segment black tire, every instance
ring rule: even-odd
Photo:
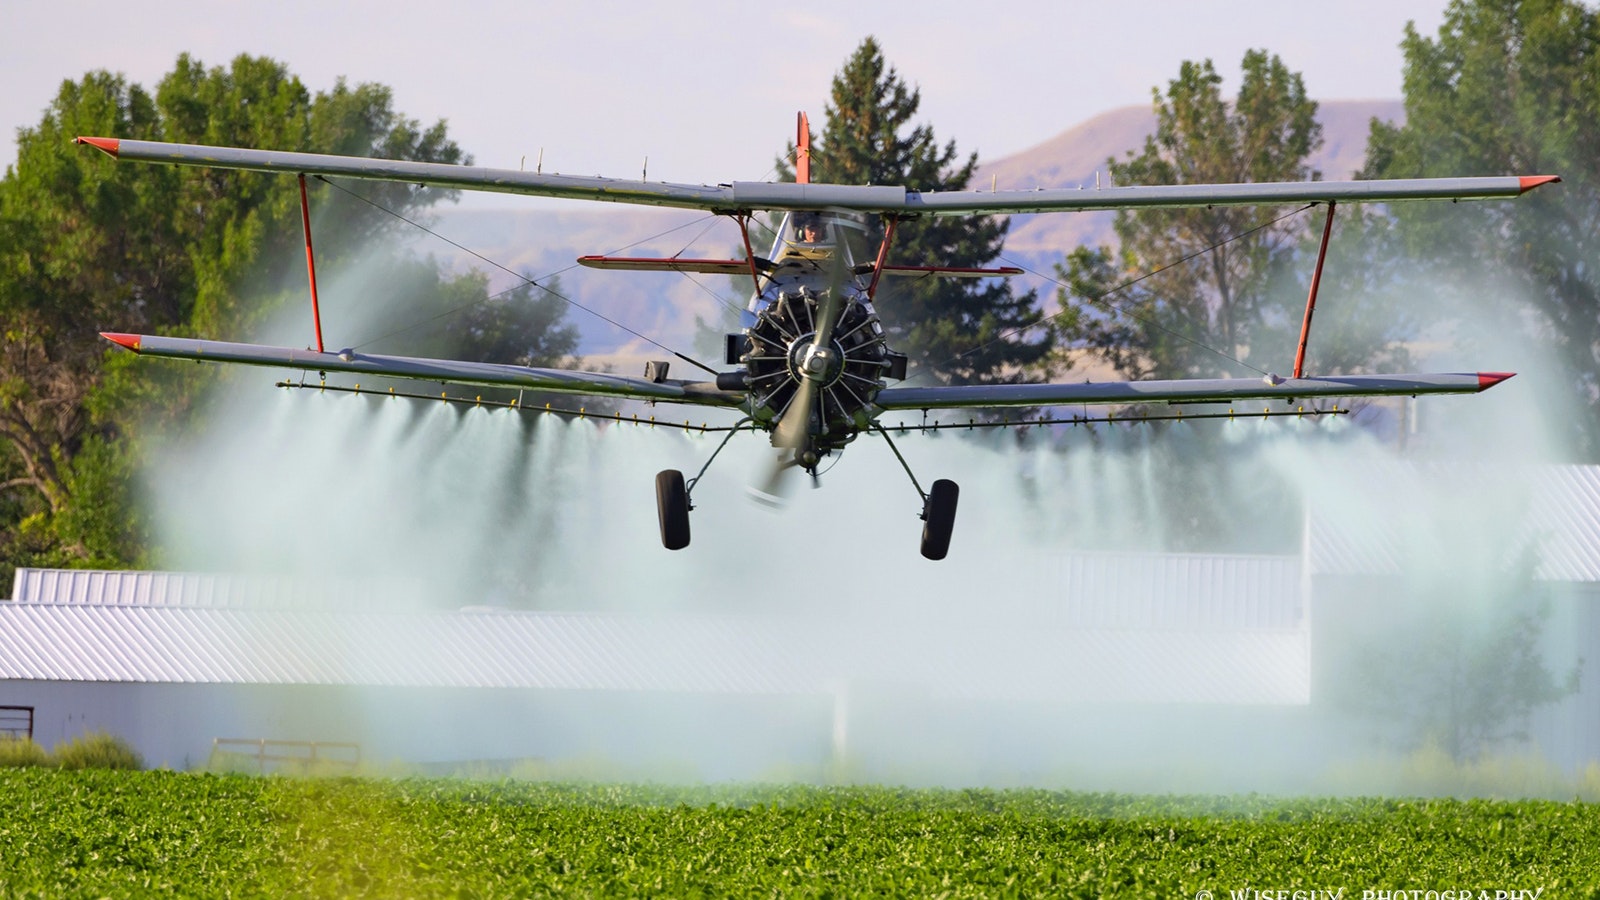
[[[689,501],[682,472],[677,470],[663,470],[656,477],[656,487],[658,515],[663,546],[669,550],[681,550],[690,544]]]
[[[946,557],[953,529],[959,494],[958,484],[941,478],[933,483],[925,504],[923,517],[925,522],[921,542],[921,554],[929,560],[941,560]]]

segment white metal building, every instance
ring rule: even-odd
[[[1533,466],[1355,461],[1321,473],[1324,491],[1311,493],[1303,556],[1312,594],[1314,680],[1318,695],[1330,694],[1361,665],[1416,668],[1432,647],[1408,647],[1402,638],[1420,620],[1452,621],[1481,646],[1490,643],[1480,630],[1506,627],[1508,610],[1548,605],[1539,652],[1542,663],[1559,679],[1576,670],[1577,692],[1536,712],[1529,724],[1529,748],[1573,773],[1600,759],[1600,466]],[[1510,673],[1516,660],[1506,659],[1487,663]]]
[[[1536,555],[1534,576],[1554,600],[1546,653],[1557,668],[1585,659],[1579,692],[1535,717],[1534,744],[1549,758],[1573,770],[1600,758],[1600,466],[1517,470],[1364,464],[1327,474],[1328,493],[1309,495],[1303,552],[1294,556],[1058,554],[1026,560],[1038,588],[993,592],[980,615],[933,614],[908,601],[876,611],[814,617],[543,612],[428,608],[403,585],[304,584],[281,580],[148,572],[18,571],[10,602],[0,602],[0,731],[27,732],[47,746],[94,728],[129,738],[152,765],[203,765],[216,738],[354,742],[368,759],[434,763],[492,760],[602,760],[700,778],[756,778],[803,774],[845,758],[863,775],[915,780],[894,766],[912,757],[937,767],[1047,776],[1077,759],[1154,769],[1182,766],[1201,745],[1216,758],[1248,759],[1257,768],[1300,768],[1349,748],[1349,735],[1324,713],[1330,683],[1349,676],[1349,649],[1399,616],[1409,582],[1527,551]],[[1491,522],[1479,522],[1464,510],[1490,510]]]
[[[183,767],[204,763],[216,738],[357,742],[369,758],[432,762],[496,759],[667,759],[699,774],[752,777],[870,755],[870,748],[920,730],[940,733],[935,743],[966,758],[1003,752],[987,745],[996,734],[1070,731],[1083,715],[1043,711],[1110,705],[1302,706],[1309,700],[1309,656],[1297,561],[1266,557],[1156,557],[1104,554],[1057,560],[1051,576],[1066,588],[1055,604],[1024,596],[998,601],[983,621],[891,616],[820,620],[767,616],[573,614],[466,609],[389,611],[348,585],[317,593],[288,582],[167,573],[19,570],[11,602],[0,603],[0,706],[29,710],[33,738],[48,746],[86,730],[103,729],[129,738],[151,763]],[[1044,766],[1054,740],[1014,742]],[[1094,593],[1118,599],[1112,608],[1082,599]]]

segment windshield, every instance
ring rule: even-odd
[[[844,213],[801,211],[787,214],[780,225],[778,238],[771,257],[775,260],[794,255],[816,258],[842,249],[851,264],[863,257],[866,234],[865,223],[857,216]]]

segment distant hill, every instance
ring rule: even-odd
[[[972,183],[975,189],[1021,189],[1075,187],[1094,188],[1098,171],[1103,183],[1108,185],[1106,160],[1141,148],[1156,126],[1154,113],[1148,106],[1130,106],[1103,113],[1027,150],[980,165]],[[1324,144],[1311,163],[1328,180],[1349,179],[1363,164],[1370,122],[1374,117],[1390,121],[1404,121],[1404,105],[1398,100],[1342,100],[1320,102],[1318,118],[1323,127]],[[1114,212],[1014,216],[1007,242],[1008,252],[1033,256],[1044,252],[1059,257],[1080,244],[1097,245],[1115,240],[1111,228]]]
[[[445,235],[504,265],[539,277],[564,270],[561,285],[570,298],[677,350],[691,351],[698,317],[712,323],[720,321],[728,304],[743,305],[727,278],[654,273],[599,272],[572,267],[578,255],[624,251],[629,255],[727,256],[735,252],[739,234],[729,223],[695,212],[608,204],[550,209],[530,200],[525,209],[438,209],[435,228]],[[1106,160],[1141,146],[1156,124],[1149,107],[1128,107],[1101,114],[1025,151],[981,164],[973,183],[976,189],[1094,186],[1097,169],[1104,175]],[[1041,272],[1080,243],[1111,243],[1111,212],[1014,216],[1006,254]],[[1403,120],[1401,101],[1322,101],[1319,113],[1326,141],[1312,163],[1328,179],[1349,178],[1362,164],[1370,119]],[[607,359],[629,373],[639,358],[660,357],[660,350],[588,314],[574,309],[570,319],[583,331],[582,353]],[[448,248],[421,238],[418,249],[448,256]],[[497,290],[513,282],[504,273],[490,272]],[[461,264],[483,266],[466,257]]]

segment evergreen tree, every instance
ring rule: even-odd
[[[1016,382],[1045,372],[1054,343],[1054,331],[1045,323],[1034,291],[1018,294],[1003,280],[884,278],[878,288],[877,305],[892,347],[911,356],[913,372],[929,374],[945,383]],[[920,93],[889,66],[877,41],[868,36],[833,79],[824,128],[813,140],[812,178],[821,183],[897,185],[920,191],[965,190],[977,165],[976,153],[961,159],[953,141],[940,146],[930,125],[912,125],[920,105]],[[1007,224],[991,217],[930,217],[898,223],[888,260],[895,264],[982,267],[992,265],[1001,253]],[[881,240],[883,223],[873,223],[872,243]]]

